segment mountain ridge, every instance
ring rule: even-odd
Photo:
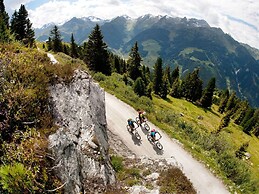
[[[231,91],[235,91],[240,98],[248,100],[252,106],[259,107],[259,56],[257,50],[240,43],[224,32],[220,28],[212,27],[204,20],[182,18],[166,16],[156,16],[148,14],[134,19],[127,16],[119,16],[109,20],[97,22],[92,21],[91,18],[87,21],[77,18],[73,18],[60,27],[60,30],[64,41],[70,42],[71,33],[74,33],[75,40],[78,44],[82,44],[87,39],[89,34],[97,23],[99,24],[105,41],[111,50],[122,55],[126,58],[135,42],[138,42],[139,51],[143,60],[142,63],[152,68],[158,56],[162,58],[165,65],[169,65],[172,69],[179,65],[182,76],[198,67],[201,69],[200,74],[205,87],[211,77],[216,77],[216,84],[219,89],[224,89],[228,88]],[[39,36],[36,30],[36,36],[40,40],[46,40],[46,36]]]

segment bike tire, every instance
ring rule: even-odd
[[[136,123],[139,124],[140,123],[139,118],[140,117],[136,117]]]
[[[152,143],[153,141],[152,142],[152,137],[149,135],[147,135],[147,137],[148,141]]]
[[[150,130],[150,126],[145,122],[144,124],[144,128],[148,131]]]
[[[126,126],[129,133],[132,133],[133,130],[130,129],[132,128],[128,125]]]
[[[163,148],[162,144],[160,142],[156,142],[156,147],[160,150],[164,149]]]
[[[137,131],[135,132],[135,136],[137,140],[141,140],[141,137]]]
[[[130,126],[128,124],[126,127],[129,132],[130,132]]]

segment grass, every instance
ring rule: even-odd
[[[258,138],[244,134],[240,127],[231,122],[230,125],[222,130],[219,135],[212,135],[211,132],[215,131],[218,127],[222,117],[222,115],[217,112],[217,106],[213,105],[211,110],[204,109],[193,104],[183,99],[178,99],[170,97],[165,100],[153,95],[153,101],[145,99],[148,104],[143,102],[143,97],[139,98],[132,90],[131,85],[125,85],[122,81],[122,75],[114,74],[110,77],[102,77],[100,84],[106,91],[116,95],[119,98],[136,109],[140,107],[146,111],[149,120],[161,129],[168,133],[168,135],[179,140],[184,144],[186,149],[195,157],[204,163],[228,185],[232,187],[231,192],[246,193],[252,193],[257,192],[256,187],[258,188],[259,180],[258,165],[259,167],[259,156],[258,152],[259,142]],[[235,152],[240,146],[248,141],[249,143],[248,151],[251,155],[251,159],[246,161],[238,160],[235,157]],[[233,171],[227,167],[226,159],[237,169]],[[221,157],[226,158],[225,163],[220,164],[217,162],[222,161]],[[239,180],[238,177],[243,177],[248,180]],[[251,179],[247,178],[250,170]],[[197,118],[202,115],[202,119]],[[181,112],[183,116],[180,115]]]
[[[160,193],[162,194],[171,193],[184,194],[186,193],[191,194],[195,194],[196,192],[192,185],[188,179],[182,172],[179,168],[171,168],[167,170],[160,174],[158,181],[158,185],[160,186]]]
[[[55,66],[51,64],[49,59],[45,53],[34,48],[27,48],[16,42],[9,44],[0,44],[0,71],[3,75],[1,80],[0,87],[1,92],[0,97],[0,102],[1,110],[4,114],[1,119],[0,142],[1,151],[0,166],[3,167],[17,163],[21,163],[25,169],[30,171],[33,176],[33,189],[39,193],[59,186],[59,180],[50,169],[53,165],[53,161],[49,159],[49,155],[47,147],[47,136],[55,130],[55,128],[50,107],[48,88],[52,81],[59,79],[59,75],[64,75],[64,78],[70,79],[68,72],[71,72],[72,67],[66,66],[59,64]],[[24,188],[23,192],[17,193],[29,193],[28,189]],[[2,187],[0,185],[0,193],[4,192]],[[57,69],[61,70],[57,74]],[[27,125],[26,123],[32,123]],[[13,187],[11,184],[9,187]]]

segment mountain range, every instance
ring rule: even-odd
[[[89,34],[97,23],[100,25],[104,39],[110,49],[125,58],[127,58],[129,51],[136,41],[138,41],[139,51],[143,60],[142,63],[148,66],[152,67],[156,61],[157,57],[161,57],[165,66],[170,65],[172,69],[179,65],[182,76],[198,67],[200,68],[200,76],[203,81],[205,87],[211,77],[216,77],[216,86],[221,89],[228,89],[235,92],[240,98],[248,100],[252,106],[259,107],[259,51],[256,49],[238,42],[219,28],[211,27],[206,21],[202,20],[182,18],[175,18],[167,16],[154,16],[149,14],[133,19],[127,16],[119,16],[111,20],[103,20],[94,17],[80,18],[74,18],[59,26],[63,40],[70,43],[71,33],[73,33],[77,43],[80,44],[87,40]],[[51,29],[55,24],[51,24],[40,29],[35,29],[36,38],[41,41],[47,40]]]

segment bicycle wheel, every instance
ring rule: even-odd
[[[140,122],[139,121],[139,117],[136,117],[136,123],[139,124]]]
[[[127,124],[127,128],[128,132],[132,133],[131,127],[128,125]]]
[[[152,138],[149,133],[147,136],[148,141],[152,143],[153,141],[152,142]]]
[[[135,136],[137,140],[141,140],[141,137],[137,131],[135,131]]]
[[[144,125],[144,127],[148,132],[150,129],[149,125],[145,122]]]
[[[162,150],[163,148],[162,144],[158,141],[157,140],[156,145],[159,150]]]

